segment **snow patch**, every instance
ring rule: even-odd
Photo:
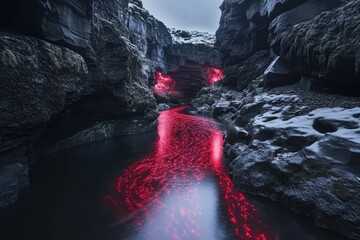
[[[172,37],[172,40],[173,44],[189,44],[200,45],[204,45],[212,47],[214,46],[216,39],[215,35],[205,32],[190,31],[178,30],[171,28],[169,31]]]

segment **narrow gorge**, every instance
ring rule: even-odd
[[[360,239],[360,2],[356,0],[224,0],[220,7],[221,17],[216,34],[170,28],[147,11],[140,0],[2,0],[0,7],[0,239],[20,239],[26,236],[39,239],[218,239]],[[78,209],[83,225],[68,217]],[[17,233],[16,227],[24,225],[32,230]],[[34,230],[38,224],[43,224],[44,231]],[[62,200],[55,201],[46,194],[57,196]],[[91,223],[85,222],[88,211]],[[34,214],[40,218],[31,223]],[[72,223],[72,227],[65,227],[67,222]]]

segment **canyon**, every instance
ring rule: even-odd
[[[0,127],[1,183],[0,209],[5,207],[16,200],[19,192],[28,184],[29,164],[36,163],[39,156],[64,149],[127,134],[137,134],[156,129],[158,112],[156,101],[153,93],[158,74],[168,74],[175,79],[178,96],[159,94],[159,98],[169,102],[174,97],[176,103],[193,97],[200,88],[210,85],[211,73],[207,75],[208,69],[220,67],[220,53],[212,47],[215,37],[204,33],[171,30],[151,15],[143,7],[141,1],[84,1],[34,1],[30,4],[26,1],[3,1],[0,5],[1,47],[1,121]],[[22,12],[22,18],[15,17]]]
[[[79,146],[121,136],[145,133],[157,128],[159,111],[175,106],[191,104],[191,113],[216,118],[226,124],[224,143],[224,162],[236,187],[246,193],[271,199],[300,214],[312,217],[318,226],[334,230],[348,237],[356,239],[360,237],[360,100],[358,90],[360,86],[360,0],[224,0],[220,7],[222,14],[216,36],[207,33],[170,29],[145,10],[140,0],[61,1],[57,0],[5,0],[0,3],[0,177],[0,209],[4,209],[18,200],[20,192],[29,185],[29,171],[44,155]]]

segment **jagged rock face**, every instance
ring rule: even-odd
[[[160,21],[154,18],[148,11],[144,9],[141,1],[137,0],[124,1],[118,0],[113,0],[109,1],[98,1],[94,2],[94,10],[100,17],[113,23],[119,30],[122,36],[126,37],[133,44],[137,46],[141,58],[149,60],[143,62],[149,69],[149,73],[153,72],[156,67],[163,69],[166,69],[165,58],[165,48],[171,44],[171,36],[166,26]]]
[[[88,70],[84,60],[81,56],[70,50],[56,46],[40,40],[1,32],[0,37],[0,80],[1,84],[0,91],[1,100],[0,107],[1,111],[0,126],[0,169],[1,175],[0,186],[2,194],[0,196],[0,209],[15,200],[19,191],[27,184],[28,164],[25,154],[31,144],[39,135],[52,115],[61,111],[65,105],[70,105],[81,97],[81,93],[85,87],[88,79]]]
[[[0,25],[11,30],[40,37],[43,39],[61,44],[79,52],[83,55],[89,58],[94,57],[91,52],[90,42],[91,28],[91,17],[92,13],[91,4],[91,0],[68,0],[64,1],[58,0],[35,0],[31,1],[25,0],[5,0],[0,2]]]
[[[111,23],[101,18],[95,14],[93,21],[93,29],[92,42],[98,58],[96,67],[90,67],[91,77],[91,82],[88,91],[111,90],[112,94],[119,99],[117,104],[126,106],[125,111],[130,114],[139,115],[155,114],[156,104],[153,97],[148,88],[147,76],[143,70],[141,58],[138,54],[137,48],[130,43],[128,39],[121,37],[119,30]]]
[[[270,55],[269,50],[262,50],[257,52],[251,56],[247,59],[239,63],[225,68],[225,74],[226,76],[223,81],[222,80],[223,85],[235,88],[239,90],[245,89],[252,80],[263,74],[266,69],[271,62],[271,58]]]
[[[297,70],[304,74],[314,77],[323,81],[325,85],[336,84],[334,88],[352,90],[358,94],[357,90],[360,85],[360,44],[358,40],[360,36],[360,18],[359,14],[360,8],[360,1],[351,1],[346,5],[330,12],[323,13],[311,21],[297,25],[285,33],[280,46],[280,54],[283,59],[294,65]]]
[[[102,1],[82,0],[78,1],[70,0],[63,1],[59,0],[34,0],[30,1],[22,0],[5,0],[0,2],[0,26],[7,28],[12,31],[28,34],[68,47],[84,56],[87,61],[91,62],[95,60],[96,56],[91,45],[92,25],[92,17],[95,12],[102,18],[111,22],[118,28],[122,36],[127,38],[138,47],[142,58],[146,58],[152,60],[146,63],[152,68],[159,66],[165,68],[164,58],[164,48],[171,44],[171,37],[165,25],[150,15],[148,11],[143,8],[141,1],[137,0],[116,0]]]
[[[331,1],[321,0],[269,0],[265,1],[255,0],[238,0],[234,1],[226,0],[221,5],[222,14],[220,22],[220,26],[216,34],[217,40],[215,45],[223,54],[223,63],[227,77],[235,79],[240,77],[237,69],[242,68],[249,57],[260,51],[272,48],[277,52],[279,47],[282,34],[291,27],[297,24],[311,19],[323,12],[334,8],[340,5],[344,1],[338,0]],[[245,83],[253,79],[244,79]],[[268,59],[263,60],[268,62]],[[237,84],[242,86],[243,84]]]
[[[103,19],[95,13],[93,21],[92,47],[94,47],[97,58],[95,64],[89,66],[90,78],[84,91],[83,96],[79,101],[66,108],[59,114],[55,116],[45,132],[41,136],[36,146],[43,153],[47,153],[112,137],[123,135],[141,133],[155,127],[153,123],[156,119],[157,115],[156,104],[155,99],[148,88],[147,77],[143,72],[139,55],[136,47],[129,42],[129,40],[121,36],[120,32],[114,24]]]
[[[285,31],[299,23],[307,21],[312,19],[316,16],[323,12],[333,9],[340,5],[341,1],[340,0],[330,1],[308,0],[297,6],[277,16],[273,19],[269,25],[269,44],[278,55],[278,49],[282,38]]]

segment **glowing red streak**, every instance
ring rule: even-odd
[[[181,206],[177,206],[174,210],[168,210],[167,225],[162,231],[171,239],[201,239],[201,228],[197,218],[202,214],[200,206],[192,205],[198,195],[196,186],[185,183],[202,182],[206,176],[215,175],[219,185],[222,201],[225,205],[229,221],[233,227],[234,235],[240,239],[249,239],[264,240],[269,238],[264,232],[269,230],[259,220],[254,207],[241,192],[237,191],[233,183],[227,174],[222,162],[222,148],[223,142],[222,133],[218,128],[217,123],[212,120],[183,114],[179,112],[185,108],[179,108],[162,112],[159,118],[159,125],[158,129],[159,137],[153,153],[131,165],[117,180],[111,191],[105,198],[107,204],[115,212],[120,220],[132,215],[139,227],[144,224],[145,218],[147,223],[156,220],[152,219],[146,219],[146,215],[149,210],[153,212],[167,207],[162,197],[170,195],[173,188],[172,182],[183,182],[183,193],[180,200]],[[149,230],[147,239],[153,239],[155,233]]]
[[[207,67],[206,72],[206,78],[207,78],[210,85],[212,85],[216,82],[224,78],[224,75],[222,70],[214,67]]]
[[[155,77],[156,85],[155,83],[154,89],[154,93],[160,96],[166,96],[164,95],[175,96],[179,96],[180,94],[179,92],[175,90],[176,84],[175,82],[170,76],[162,74],[161,72],[156,72]]]

